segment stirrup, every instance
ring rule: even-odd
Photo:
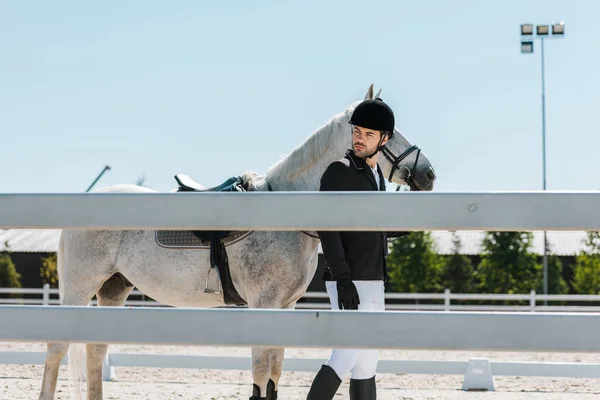
[[[205,283],[205,287],[204,291],[205,293],[220,294],[222,293],[222,285],[220,276],[218,268],[214,266],[211,266],[208,272]],[[218,279],[218,284],[219,288],[217,290],[209,289],[208,286],[208,282],[210,275],[210,271],[214,269],[216,271]]]

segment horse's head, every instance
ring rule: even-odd
[[[415,145],[411,144],[395,127],[393,134],[388,140],[386,144],[381,147],[378,162],[386,179],[391,182],[402,185],[406,185],[415,191],[429,191],[433,190],[436,177],[435,171],[430,162],[420,149]],[[356,102],[349,107],[343,114],[343,118],[347,124],[355,108],[361,102]],[[374,96],[373,85],[370,85],[364,100],[377,98],[381,98],[381,90]],[[351,133],[351,128],[347,130]]]

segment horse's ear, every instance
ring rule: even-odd
[[[375,98],[377,98],[381,99],[381,96],[382,90],[381,88],[375,96]]]
[[[372,83],[369,87],[364,99],[365,100],[369,100],[373,99],[373,85]]]

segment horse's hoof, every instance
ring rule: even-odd
[[[274,383],[270,378],[267,385],[267,395],[266,399],[269,400],[277,400],[277,395],[278,393],[276,389],[275,391],[275,385]]]
[[[255,384],[253,384],[253,393],[249,400],[267,400],[267,397],[260,397],[260,388]]]

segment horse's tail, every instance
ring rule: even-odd
[[[86,368],[85,370],[86,356],[85,345],[80,343],[70,343],[67,357],[68,359],[68,365],[71,396],[72,399],[81,400],[85,399],[83,391],[82,384],[86,379]],[[60,236],[57,254],[57,269],[59,293],[60,298],[64,299],[64,288],[61,284],[62,280],[65,256],[64,251],[64,230]]]
[[[86,362],[86,354],[85,345],[80,343],[71,343],[68,352],[68,364],[71,399],[78,400],[84,400],[83,382],[86,382],[86,370],[85,366]]]

